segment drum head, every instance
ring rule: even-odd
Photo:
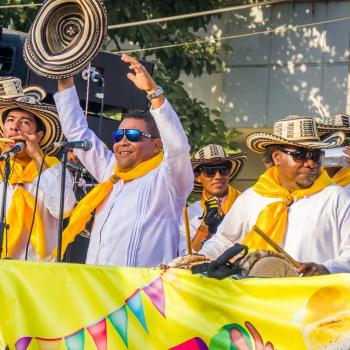
[[[290,263],[283,259],[277,256],[265,256],[256,261],[251,267],[248,273],[248,276],[265,277],[300,277],[295,269]]]

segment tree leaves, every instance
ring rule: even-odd
[[[178,114],[189,138],[190,143],[194,149],[209,143],[217,143],[227,148],[234,148],[234,138],[238,135],[236,130],[229,131],[220,117],[220,110],[210,111],[203,102],[190,98],[180,79],[181,74],[198,77],[206,73],[211,74],[224,69],[225,63],[221,54],[230,55],[234,52],[231,47],[221,42],[215,33],[210,33],[209,24],[214,16],[203,16],[173,21],[109,30],[109,36],[116,45],[116,50],[122,50],[125,43],[130,47],[130,42],[141,48],[146,48],[191,42],[196,44],[166,48],[154,51],[150,50],[134,55],[140,58],[156,61],[155,76],[157,83],[163,87],[168,97]],[[178,0],[130,0],[125,3],[112,0],[104,0],[107,10],[109,24],[117,24],[198,12],[232,5],[233,0],[202,0],[198,1]],[[19,8],[0,11],[0,20],[3,26],[23,31],[28,32],[31,25],[39,8]],[[210,34],[211,43],[201,41]],[[7,4],[15,4],[20,2],[15,0],[8,0]],[[23,4],[35,3],[35,1],[21,0]]]

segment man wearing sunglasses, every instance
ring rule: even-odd
[[[252,229],[255,224],[290,255],[302,265],[297,272],[304,275],[350,272],[350,194],[331,180],[321,165],[325,149],[339,146],[344,141],[345,133],[336,133],[325,142],[321,141],[317,133],[315,121],[311,117],[291,116],[275,122],[273,134],[262,132],[253,133],[247,137],[247,145],[252,151],[262,154],[267,148],[271,153],[274,165],[262,174],[255,185],[244,192],[239,196],[222,222],[213,238],[204,244],[201,253],[215,259],[236,242],[241,242],[249,247],[249,251],[260,250],[271,250],[270,246]]]
[[[117,130],[110,134],[114,141],[113,152],[107,150],[105,146],[88,127],[77,97],[72,77],[58,82],[58,92],[55,98],[64,133],[68,140],[79,139],[89,139],[92,143],[92,149],[86,153],[76,149],[77,155],[85,167],[96,179],[99,183],[78,205],[72,213],[70,222],[63,235],[63,251],[68,243],[82,230],[92,211],[96,210],[86,262],[90,264],[127,266],[156,266],[161,263],[167,263],[177,256],[179,240],[178,227],[181,213],[193,186],[193,174],[190,159],[188,141],[178,117],[165,97],[162,89],[158,87],[145,68],[136,59],[123,54],[122,61],[129,65],[131,72],[128,77],[136,88],[145,91],[151,104],[151,114],[135,111],[131,111],[124,116]]]
[[[210,144],[199,149],[194,155],[192,159],[192,167],[195,175],[194,188],[193,192],[201,193],[202,199],[193,203],[188,208],[188,214],[192,249],[196,252],[200,250],[204,242],[212,237],[215,233],[217,228],[232,205],[240,193],[230,184],[242,169],[246,160],[246,153],[228,154],[222,146],[214,144]],[[180,238],[179,255],[186,255],[186,243],[185,224],[182,218],[180,226]]]
[[[338,150],[334,150],[333,154],[330,156],[332,160],[330,166],[324,163],[324,167],[331,179],[346,190],[350,191],[350,115],[342,114],[336,114],[328,117],[321,123],[316,123],[318,132],[320,135],[322,140],[326,140],[331,134],[335,132],[340,131],[344,132],[347,136],[344,142]],[[333,162],[333,157],[337,157],[337,154],[339,158],[336,160],[342,163]]]

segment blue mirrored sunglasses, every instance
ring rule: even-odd
[[[148,138],[152,138],[152,135],[148,133],[143,132],[137,129],[119,129],[113,132],[113,138],[114,142],[119,142],[123,139],[124,135],[130,142],[138,142],[140,141],[142,136]]]

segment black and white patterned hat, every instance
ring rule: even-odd
[[[245,163],[247,158],[247,154],[245,152],[233,154],[228,154],[222,146],[214,144],[209,144],[199,149],[193,156],[191,161],[193,170],[195,171],[195,169],[202,165],[221,162],[230,162],[232,166],[229,176],[229,182],[233,181],[233,180],[239,173],[243,167]],[[194,192],[201,192],[203,188],[201,184],[195,180],[194,185]]]
[[[268,145],[287,145],[306,148],[309,149],[322,149],[333,148],[341,145],[345,138],[345,134],[342,132],[336,132],[324,142],[321,140],[317,131],[316,122],[314,118],[310,117],[293,115],[276,121],[274,125],[273,134],[262,132],[256,132],[248,135],[246,142],[249,149],[257,153],[263,153]]]
[[[102,45],[107,35],[107,13],[102,0],[46,0],[42,6],[32,25],[28,36],[24,45],[23,52],[24,58],[29,67],[38,74],[53,79],[57,79],[66,78],[72,76],[81,70],[96,56]]]

